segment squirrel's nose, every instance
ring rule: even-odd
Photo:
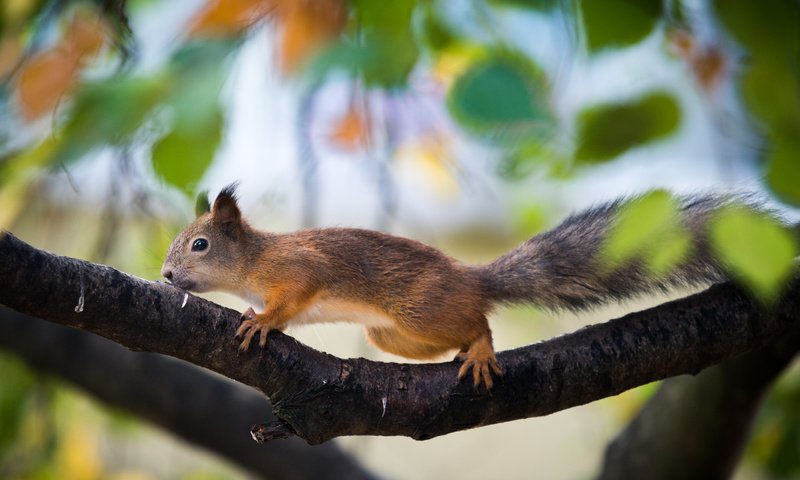
[[[161,272],[162,276],[171,281],[173,275],[172,270],[165,266],[162,270]]]

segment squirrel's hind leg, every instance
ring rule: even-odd
[[[408,358],[418,359],[420,360],[431,359],[453,350],[449,347],[427,343],[412,339],[402,333],[399,329],[392,327],[366,327],[365,332],[368,340],[376,347],[383,351]]]

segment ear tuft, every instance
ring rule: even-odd
[[[241,221],[241,214],[237,202],[236,190],[238,181],[227,186],[218,194],[211,211],[214,222],[219,223],[228,234],[233,234],[240,225]]]
[[[210,212],[211,207],[208,198],[208,193],[210,193],[206,190],[199,193],[196,199],[195,210],[196,218],[206,213]]]

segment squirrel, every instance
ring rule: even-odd
[[[240,348],[246,350],[257,333],[261,347],[265,346],[270,329],[282,330],[291,325],[328,322],[351,322],[363,324],[370,343],[382,350],[412,359],[431,359],[457,350],[457,358],[463,362],[458,373],[459,381],[471,373],[475,388],[492,389],[494,376],[503,374],[495,355],[487,315],[497,304],[526,303],[550,309],[578,310],[651,292],[718,282],[728,278],[722,266],[711,254],[704,228],[711,214],[734,199],[729,196],[706,195],[680,198],[680,220],[692,236],[692,254],[667,274],[655,277],[636,261],[610,271],[600,266],[596,257],[616,213],[626,200],[612,201],[571,216],[553,229],[535,236],[493,262],[483,265],[466,265],[421,242],[376,231],[350,228],[307,229],[291,233],[273,233],[257,230],[243,218],[237,202],[236,183],[222,189],[211,206],[205,195],[198,199],[198,217],[176,237],[169,247],[161,273],[173,286],[196,292],[216,290],[230,292],[252,303],[261,313],[256,313],[252,306],[244,313],[235,338],[242,338]]]

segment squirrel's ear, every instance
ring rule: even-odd
[[[199,193],[196,199],[195,209],[196,217],[198,217],[205,213],[210,212],[211,207],[208,198],[208,190]]]
[[[219,194],[216,199],[211,210],[212,218],[214,222],[222,226],[226,233],[232,234],[240,224],[241,220],[241,214],[237,202],[236,192],[237,182],[225,187]]]

